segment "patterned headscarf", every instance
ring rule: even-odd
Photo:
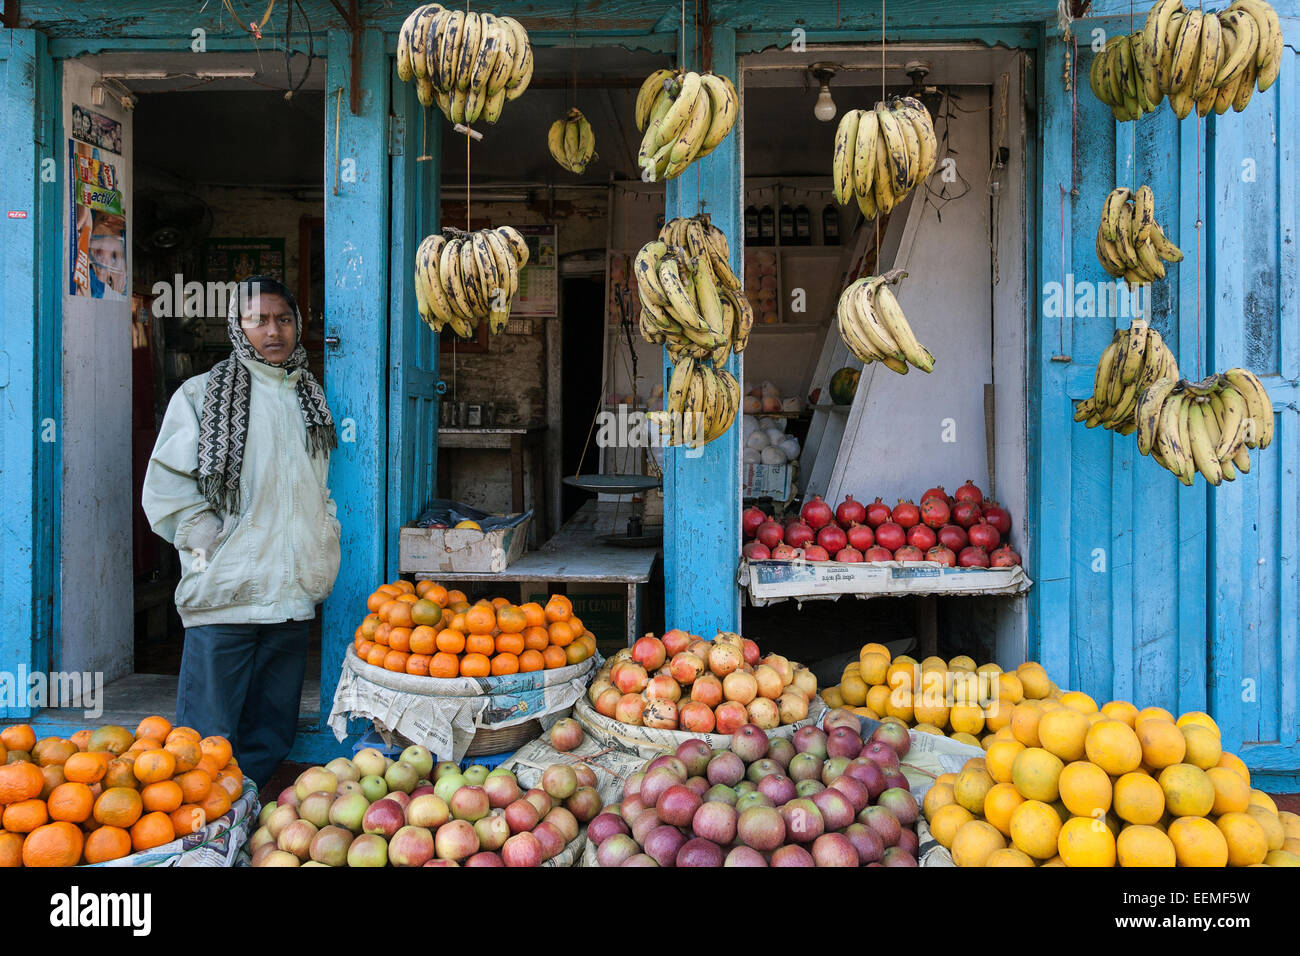
[[[328,454],[337,444],[336,431],[323,389],[308,370],[308,356],[302,344],[302,319],[295,300],[282,283],[269,276],[253,276],[241,282],[228,307],[228,332],[232,345],[232,354],[215,365],[209,373],[201,416],[198,449],[198,489],[220,515],[237,514],[240,509],[240,476],[249,423],[251,388],[251,374],[240,358],[291,371],[302,370],[297,385],[297,393],[306,428],[307,449],[311,455]],[[240,302],[250,302],[257,293],[278,295],[285,299],[295,315],[295,347],[284,363],[270,363],[256,350],[241,328]]]

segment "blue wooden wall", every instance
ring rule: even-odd
[[[1042,160],[1037,224],[1040,240],[1039,281],[1107,282],[1093,246],[1103,198],[1116,186],[1152,185],[1158,219],[1187,256],[1153,292],[1150,319],[1176,353],[1183,376],[1194,379],[1234,366],[1247,366],[1262,376],[1277,410],[1275,440],[1267,450],[1252,452],[1252,472],[1214,490],[1201,481],[1189,489],[1136,450],[1135,440],[1072,422],[1073,403],[1091,394],[1095,362],[1116,328],[1128,327],[1129,319],[1111,317],[1037,318],[1031,442],[1035,535],[1033,608],[1038,656],[1057,680],[1104,700],[1119,697],[1172,710],[1207,709],[1223,728],[1226,746],[1239,749],[1253,771],[1294,773],[1300,762],[1296,692],[1300,677],[1296,654],[1300,569],[1297,565],[1298,442],[1297,385],[1300,369],[1295,247],[1297,169],[1295,163],[1300,23],[1286,19],[1287,60],[1278,83],[1241,113],[1179,122],[1167,106],[1135,123],[1118,124],[1087,88],[1091,29],[1128,32],[1129,17],[1078,22],[1078,122],[1071,137],[1074,102],[1061,81],[1067,45],[1051,30],[1040,69]]]

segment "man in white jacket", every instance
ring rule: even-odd
[[[300,315],[290,292],[272,277],[256,276],[242,282],[227,315],[233,353],[207,373],[187,380],[172,397],[147,469],[141,503],[154,531],[177,547],[183,573],[174,598],[186,630],[178,690],[178,722],[206,734],[228,737],[245,775],[262,785],[289,752],[296,730],[311,618],[317,605],[330,593],[340,564],[339,525],[327,484],[330,450],[337,445],[333,421],[321,387],[308,370]]]

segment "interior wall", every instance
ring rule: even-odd
[[[66,138],[57,151],[63,162],[64,204],[63,301],[62,448],[60,574],[61,613],[56,650],[57,665],[60,670],[102,672],[106,682],[133,671],[131,364],[131,297],[95,299],[69,294],[69,152]],[[71,131],[73,103],[122,122],[124,155],[100,152],[116,166],[126,211],[128,276],[133,232],[131,115],[108,96],[101,106],[92,106],[91,87],[99,75],[72,60],[63,68],[63,130]]]

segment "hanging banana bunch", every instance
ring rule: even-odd
[[[712,362],[687,355],[676,361],[665,396],[665,410],[646,413],[647,417],[669,436],[668,444],[698,448],[724,434],[731,428],[739,411],[742,397],[739,382],[728,370],[715,367]]]
[[[403,83],[415,79],[419,101],[426,106],[437,105],[450,122],[472,124],[481,118],[491,125],[498,121],[505,102],[516,99],[527,89],[533,72],[533,55],[527,32],[513,17],[446,8],[436,3],[419,6],[407,17],[399,31],[397,49],[397,71]]]
[[[594,147],[594,136],[591,125],[579,109],[574,108],[569,110],[565,118],[554,122],[548,131],[548,146],[552,156],[561,167],[573,173],[581,174],[592,159],[597,157]]]
[[[635,118],[638,130],[645,131],[638,155],[643,180],[648,182],[665,181],[679,176],[693,161],[709,154],[723,141],[733,128],[738,110],[738,95],[732,82],[721,74],[688,72],[684,73],[663,69],[654,72],[643,82],[636,101]]]
[[[512,302],[519,288],[519,274],[529,259],[528,247],[522,236],[510,225],[468,233],[449,228],[442,231],[449,236],[430,235],[422,241],[416,251],[414,277],[418,311],[422,320],[439,334],[446,325],[462,338],[474,338],[480,321],[487,318],[492,335],[501,332],[508,321]]]
[[[1149,186],[1143,185],[1134,193],[1129,189],[1117,188],[1109,194],[1104,204],[1096,242],[1097,255],[1102,267],[1113,277],[1124,277],[1130,287],[1150,283],[1166,276],[1165,262],[1181,262],[1185,254],[1167,238],[1154,217],[1154,195]]]
[[[1079,403],[1073,420],[1087,423],[1089,429],[1100,425],[1126,436],[1138,428],[1137,408],[1142,395],[1157,382],[1164,379],[1178,381],[1179,371],[1175,357],[1165,344],[1159,332],[1140,321],[1134,321],[1130,328],[1115,331],[1111,344],[1104,350],[1096,368],[1093,396]]]
[[[855,198],[862,213],[869,220],[893,211],[917,184],[926,182],[936,166],[938,147],[931,116],[925,106],[914,97],[892,97],[888,104],[877,104],[874,110],[847,110],[837,129],[833,154],[832,183],[835,201],[844,206]]]
[[[929,373],[934,369],[934,358],[917,340],[900,306],[887,284],[907,277],[906,271],[894,270],[884,275],[860,278],[849,285],[842,294],[837,305],[838,326],[842,338],[854,355],[865,364],[878,361],[899,374],[907,374],[909,364]]]
[[[1277,12],[1265,0],[1238,0],[1222,11],[1188,10],[1180,0],[1161,0],[1149,10],[1143,30],[1130,36],[1113,37],[1094,59],[1089,77],[1093,93],[1111,108],[1118,121],[1134,120],[1158,108],[1166,96],[1180,121],[1195,109],[1199,116],[1244,110],[1256,89],[1262,93],[1274,85],[1283,61],[1283,36]]]
[[[1198,471],[1212,487],[1235,479],[1237,472],[1248,473],[1251,465],[1249,449],[1268,447],[1273,435],[1273,406],[1257,376],[1245,369],[1235,368],[1194,383],[1174,377],[1161,378],[1141,393],[1137,408],[1138,449],[1177,476],[1184,485],[1191,486]]]

